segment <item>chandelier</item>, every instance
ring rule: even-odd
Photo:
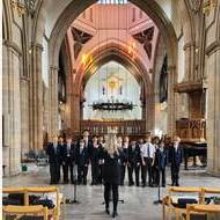
[[[35,6],[36,0],[11,0],[11,5],[14,11],[17,11],[18,15],[21,16],[25,14],[29,14],[33,15]]]
[[[126,101],[118,101],[120,100],[112,101],[108,100],[107,102],[101,101],[94,102],[92,105],[93,110],[110,111],[118,111],[133,110],[134,106],[132,102]]]

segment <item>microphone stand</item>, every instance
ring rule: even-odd
[[[155,205],[162,204],[161,195],[161,175],[160,170],[158,170],[159,174],[158,178],[159,176],[158,190],[158,200],[156,200],[153,202]]]
[[[76,173],[76,167],[75,169],[76,165],[74,165],[74,187],[73,196],[73,200],[69,199],[66,199],[66,204],[80,204],[80,203],[77,199],[77,188]]]

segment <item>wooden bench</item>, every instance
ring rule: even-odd
[[[56,199],[55,203],[55,207],[52,209],[48,209],[48,214],[54,216],[52,217],[56,220],[58,220],[61,212],[60,210],[60,206],[63,201],[64,201],[63,196],[60,192],[59,194],[59,188],[52,186],[44,186],[40,187],[13,187],[3,188],[2,194],[7,194],[20,193],[24,194],[24,206],[29,206],[29,195],[32,194],[54,194]]]
[[[203,187],[201,190],[202,205],[203,204],[207,203],[205,201],[205,199],[206,197],[211,194],[212,195],[214,195],[219,194],[220,196],[220,188],[210,187]]]
[[[10,205],[8,206],[4,206],[2,210],[3,212],[3,216],[11,215],[15,215],[16,217],[16,219],[18,219],[24,215],[28,215],[41,216],[43,217],[43,220],[48,220],[48,211],[47,207],[43,207],[42,205],[32,206],[14,206]]]
[[[210,205],[198,204],[200,205],[196,204],[198,205],[187,205],[186,216],[186,220],[190,220],[191,213],[192,214],[196,214],[194,213],[203,214],[220,214],[220,205]]]
[[[182,214],[182,213],[186,213],[186,208],[180,208],[176,206],[175,207],[176,201],[174,201],[174,194],[184,194],[186,195],[195,193],[193,194],[195,194],[199,204],[202,202],[201,193],[201,188],[199,187],[170,187],[168,191],[168,196],[166,196],[163,200],[162,204],[163,206],[163,220],[170,219],[172,214],[175,214],[175,219],[178,220],[179,220]],[[167,212],[168,209],[168,214]]]

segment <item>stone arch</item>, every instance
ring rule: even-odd
[[[143,92],[145,99],[146,103],[144,103],[143,112],[143,117],[146,121],[147,130],[152,130],[154,122],[152,115],[154,115],[154,104],[152,103],[151,96],[153,92],[153,85],[147,70],[144,66],[139,59],[132,60],[132,58],[127,53],[126,48],[118,45],[114,43],[110,43],[102,48],[97,48],[92,54],[93,60],[92,64],[85,67],[81,66],[78,71],[76,75],[75,81],[73,87],[75,88],[74,92],[74,96],[83,98],[83,88],[86,83],[96,70],[94,66],[99,67],[111,60],[117,61],[124,66],[126,66],[139,83]],[[90,71],[90,74],[86,76],[85,73]],[[79,114],[79,110],[77,113]]]
[[[176,82],[177,47],[177,37],[173,26],[171,22],[166,14],[160,6],[160,3],[155,0],[150,1],[146,0],[130,0],[130,2],[141,8],[144,12],[148,14],[158,27],[164,40],[167,50],[168,57],[169,75],[169,101],[168,99],[169,105],[169,129],[172,135],[175,131],[175,122],[176,118],[175,113],[175,101],[176,95],[173,89]],[[49,54],[50,74],[51,80],[50,78],[51,86],[50,91],[52,95],[51,98],[51,108],[54,116],[50,121],[56,121],[58,116],[56,110],[58,104],[56,94],[56,86],[58,67],[58,59],[60,47],[67,31],[67,30],[74,20],[86,9],[93,4],[97,2],[96,0],[87,0],[83,1],[79,0],[74,0],[63,10],[56,22],[50,35],[49,42]],[[36,27],[36,36],[42,36],[42,22],[39,22],[39,27]],[[58,127],[55,122],[51,126],[51,133],[57,133],[57,129],[54,127]],[[41,10],[46,11],[43,3]],[[152,97],[151,104],[154,100]],[[151,118],[154,118],[153,114]],[[53,126],[55,129],[53,132]],[[37,32],[41,32],[40,34]]]
[[[139,82],[142,81],[146,87],[150,89],[152,87],[152,83],[149,75],[147,70],[139,58],[137,56],[134,61],[132,58],[127,52],[125,45],[118,45],[117,43],[111,42],[106,45],[96,48],[90,55],[93,59],[92,63],[85,67],[81,65],[76,75],[75,82],[74,84],[76,89],[76,93],[80,91],[80,88],[83,82],[85,72],[91,71],[94,67],[96,64],[96,67],[102,65],[103,65],[103,63],[107,62],[111,59],[113,59],[124,65],[127,65],[135,76]]]
[[[7,1],[3,1],[2,19],[2,23],[3,33],[4,36],[3,40],[6,40],[11,41],[12,37],[11,23],[10,12],[10,6],[9,8],[8,3]]]
[[[96,2],[95,0],[87,0],[83,1],[77,0],[69,4],[60,16],[56,23],[56,24],[51,34],[50,39],[50,66],[57,66],[58,55],[60,46],[68,28],[71,24],[74,19],[76,19],[79,14],[84,10]],[[173,67],[176,63],[176,35],[173,26],[164,12],[161,8],[156,1],[140,0],[130,0],[130,2],[142,8],[142,10],[146,12],[153,20],[161,31],[165,40],[167,46],[169,45],[168,49],[169,63]]]

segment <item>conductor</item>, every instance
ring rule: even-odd
[[[110,214],[109,207],[110,197],[112,191],[113,208],[112,217],[114,218],[118,215],[117,210],[118,201],[119,195],[118,190],[118,186],[120,182],[120,172],[118,160],[119,160],[119,155],[117,147],[117,139],[115,134],[109,134],[107,140],[103,154],[104,158],[103,174],[104,184],[104,192],[105,206],[105,210],[107,214]]]

